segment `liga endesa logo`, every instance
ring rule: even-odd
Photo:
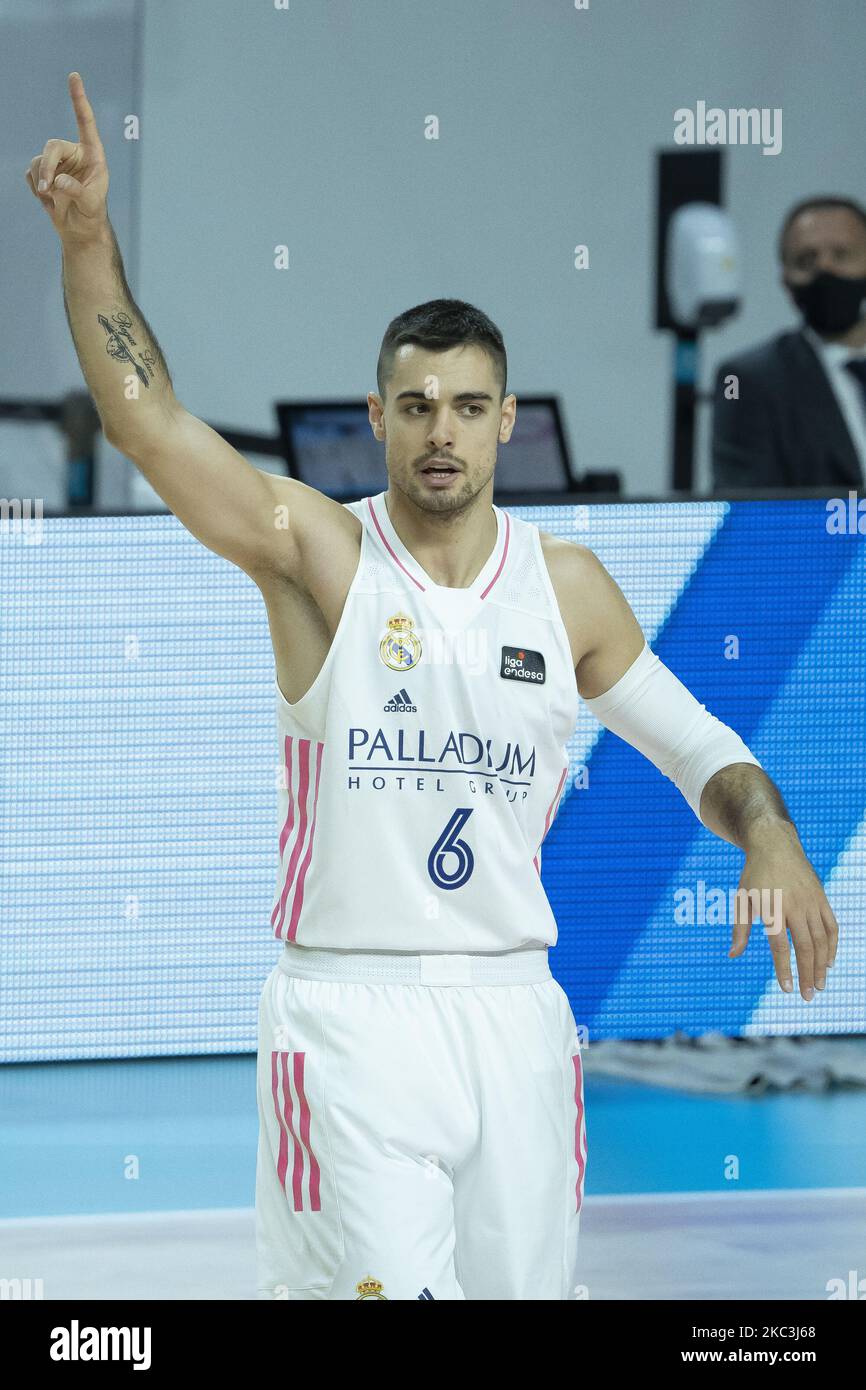
[[[546,677],[545,658],[541,652],[523,648],[517,648],[503,645],[499,675],[506,679],[516,680],[530,684],[540,685],[545,683]]]

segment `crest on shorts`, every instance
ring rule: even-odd
[[[382,1290],[384,1284],[368,1275],[366,1278],[359,1282],[356,1286],[358,1297],[355,1301],[360,1301],[364,1299],[379,1299],[384,1301],[388,1301]]]
[[[414,631],[414,619],[403,613],[397,613],[388,619],[388,631],[379,643],[379,654],[381,659],[390,669],[403,672],[417,666],[422,653],[421,640]]]

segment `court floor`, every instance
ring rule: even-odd
[[[43,1298],[250,1299],[254,1296],[254,1188],[256,1117],[252,1055],[117,1062],[43,1064],[0,1067],[0,1278],[41,1279]],[[859,1090],[738,1097],[700,1097],[632,1083],[586,1077],[588,1160],[579,1276],[590,1299],[827,1299],[832,1288],[849,1290],[866,1277],[866,1096]]]
[[[831,1289],[844,1289],[847,1298],[858,1280],[866,1280],[866,1189],[796,1190],[713,1194],[660,1194],[587,1198],[582,1222],[580,1279],[590,1300],[622,1299],[827,1300]],[[0,1223],[3,1276],[42,1281],[44,1299],[243,1300],[254,1298],[254,1226],[251,1208],[12,1220]]]

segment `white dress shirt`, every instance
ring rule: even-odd
[[[862,388],[852,374],[845,370],[845,363],[852,358],[866,358],[866,348],[852,348],[843,344],[824,341],[814,330],[807,326],[803,330],[804,335],[810,343],[823,367],[835,396],[863,471],[866,477],[866,402]]]

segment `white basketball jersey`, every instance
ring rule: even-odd
[[[278,883],[271,921],[276,937],[302,945],[360,950],[484,952],[555,945],[557,926],[540,878],[541,846],[558,810],[568,775],[567,743],[575,727],[579,700],[569,643],[541,548],[538,527],[493,505],[499,532],[492,554],[471,587],[457,589],[436,585],[403,544],[389,518],[383,493],[347,505],[363,523],[360,558],[329,653],[309,691],[293,705],[276,690],[280,762]]]

